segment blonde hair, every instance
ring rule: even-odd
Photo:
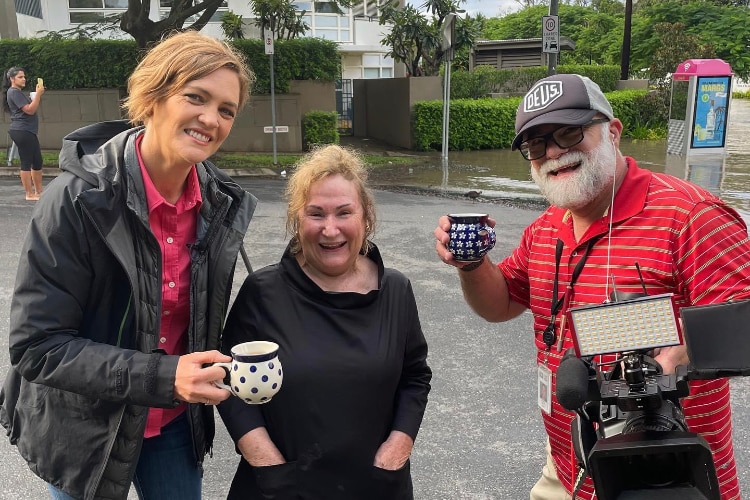
[[[311,188],[314,183],[333,175],[340,175],[346,180],[354,183],[358,192],[364,215],[365,235],[361,249],[361,253],[368,253],[370,246],[369,238],[373,235],[376,221],[376,213],[373,195],[367,184],[368,171],[360,155],[356,152],[337,145],[329,145],[317,148],[303,157],[298,163],[294,172],[289,179],[285,194],[288,201],[286,226],[287,234],[292,234],[291,245],[291,252],[296,255],[301,249],[298,233],[300,221],[299,214],[308,201]]]
[[[189,82],[206,76],[221,68],[228,68],[237,73],[240,85],[239,109],[243,108],[249,97],[249,89],[255,77],[245,61],[244,56],[235,48],[226,43],[212,37],[191,30],[171,35],[153,47],[140,62],[128,79],[128,96],[124,101],[122,106],[132,124],[142,124],[151,114],[156,103],[175,95]]]

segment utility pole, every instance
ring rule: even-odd
[[[632,8],[632,0],[626,0],[625,5],[625,14],[624,27],[623,42],[621,54],[621,67],[620,80],[628,80],[629,74],[630,47],[631,43],[631,30]]]
[[[558,52],[548,52],[548,76],[554,75],[557,73],[556,68],[558,60]],[[558,0],[550,0],[549,15],[557,17],[558,15]],[[559,25],[558,28],[559,31]]]
[[[19,38],[18,24],[14,0],[0,0],[0,39],[15,39]]]
[[[444,52],[444,60],[445,68],[444,73],[443,96],[443,120],[442,143],[442,151],[441,158],[443,167],[448,166],[449,134],[450,91],[451,71],[451,66],[454,54],[455,32],[455,23],[456,13],[450,13],[446,15],[442,29],[442,48]]]

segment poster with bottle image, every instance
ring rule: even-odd
[[[725,136],[728,114],[728,104],[731,93],[731,76],[726,76],[716,77],[697,77],[696,98],[694,112],[692,143],[692,148],[723,148],[725,144]]]

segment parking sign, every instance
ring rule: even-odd
[[[558,16],[553,16],[543,16],[542,21],[542,34],[543,52],[548,53],[559,53],[559,25]]]

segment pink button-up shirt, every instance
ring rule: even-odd
[[[195,243],[196,237],[197,216],[202,203],[202,199],[196,169],[192,168],[187,178],[185,188],[180,198],[174,205],[167,202],[155,187],[145,167],[141,156],[140,147],[143,135],[136,140],[136,147],[148,206],[150,227],[160,246],[162,257],[162,307],[158,347],[170,355],[181,355],[187,352],[188,335],[187,330],[190,319],[190,251],[187,245]],[[144,437],[149,438],[160,434],[160,430],[185,410],[185,403],[173,408],[150,408]]]

